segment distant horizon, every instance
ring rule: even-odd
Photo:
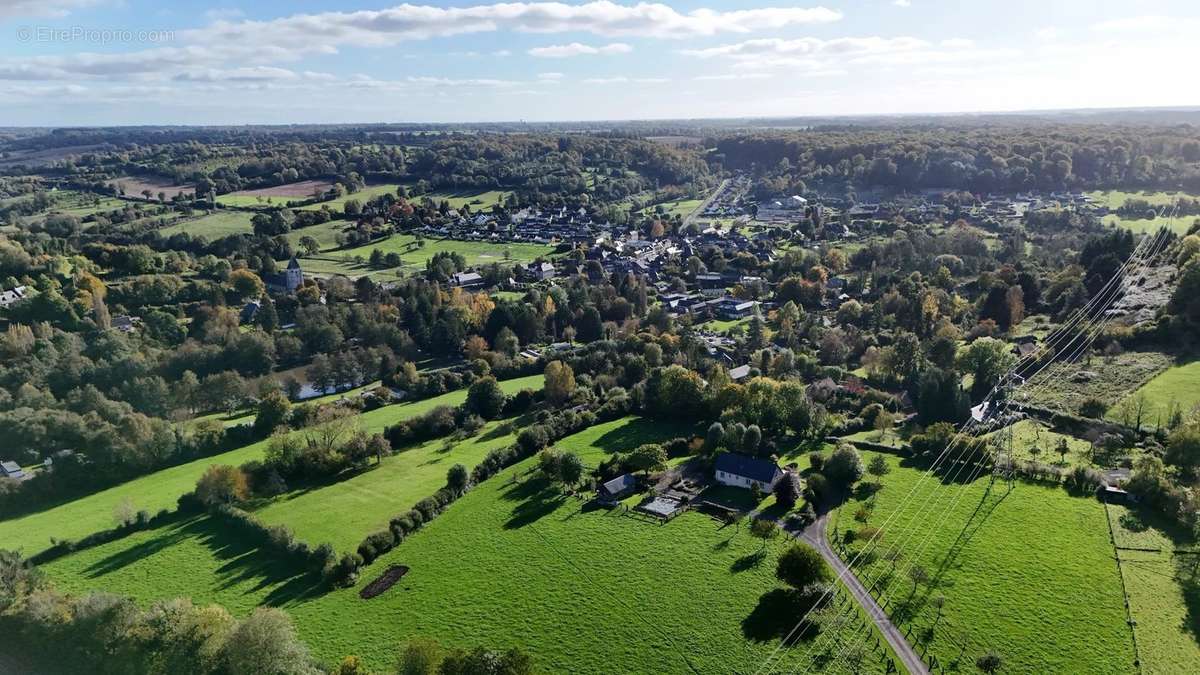
[[[749,121],[758,122],[802,120],[879,119],[883,120],[931,117],[940,118],[1002,116],[1038,116],[1172,112],[1200,112],[1200,104],[1179,104],[1181,105],[1030,109],[880,113],[851,113],[822,115],[814,114],[712,117],[659,117],[548,119],[485,119],[447,122],[427,120],[363,120],[332,122],[261,122],[194,124],[186,123],[66,124],[33,125],[17,124],[0,125],[0,129],[91,129],[124,128],[181,128],[296,127],[362,127],[395,125],[468,127],[474,125],[519,125],[620,124],[674,122],[690,124]]]

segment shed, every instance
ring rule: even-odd
[[[614,504],[635,491],[637,486],[637,481],[635,477],[630,474],[624,474],[603,483],[597,491],[597,498],[601,503]]]
[[[12,461],[4,461],[0,463],[0,477],[3,477],[16,480],[22,480],[28,476],[25,473],[17,463]]]

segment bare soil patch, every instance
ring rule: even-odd
[[[380,595],[390,588],[396,583],[409,571],[409,567],[402,565],[391,565],[377,578],[365,586],[360,592],[361,599],[370,599]]]
[[[140,176],[128,176],[115,179],[109,183],[123,188],[125,195],[133,197],[143,196],[143,190],[150,190],[152,198],[156,198],[159,192],[164,192],[169,199],[180,193],[190,196],[194,193],[194,186],[188,185],[177,185],[168,179],[164,178]]]
[[[298,182],[276,186],[251,190],[244,190],[231,193],[231,195],[257,197],[276,197],[305,198],[312,197],[315,191],[323,192],[332,188],[332,182],[325,180],[306,180]]]

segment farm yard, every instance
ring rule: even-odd
[[[944,664],[953,664],[962,654],[977,655],[991,649],[1003,656],[1006,672],[1038,672],[1134,673],[1135,654],[1125,616],[1120,577],[1113,560],[1103,505],[1090,495],[1074,497],[1061,487],[1019,481],[1010,494],[1002,481],[989,492],[987,476],[966,485],[934,479],[919,482],[922,472],[889,455],[884,456],[892,471],[881,479],[882,488],[873,496],[864,490],[833,513],[835,538],[864,527],[852,516],[861,508],[869,509],[869,524],[884,529],[875,560],[856,569],[865,586],[890,573],[891,563],[882,558],[890,545],[902,545],[904,556],[890,585],[891,616],[903,631],[911,628],[916,648],[927,648]],[[919,565],[927,574],[929,582],[915,585],[906,573],[911,565]],[[938,595],[946,597],[943,608],[936,609]],[[858,546],[850,543],[850,558]],[[968,662],[959,669],[971,670]]]
[[[234,192],[217,196],[217,202],[229,206],[254,208],[274,206],[286,206],[289,202],[306,201],[332,188],[332,183],[325,180],[306,180],[277,186]]]
[[[418,533],[368,567],[356,587],[317,594],[310,578],[280,568],[204,518],[177,522],[62,558],[45,566],[48,574],[66,589],[98,588],[131,595],[145,604],[157,597],[183,595],[200,602],[219,602],[242,616],[261,603],[285,607],[295,619],[300,634],[326,661],[357,653],[373,668],[387,668],[404,637],[427,636],[449,645],[520,646],[537,654],[539,667],[549,672],[605,673],[617,662],[630,672],[721,672],[733,667],[753,668],[773,651],[777,639],[762,633],[760,604],[775,598],[774,563],[783,541],[761,543],[742,528],[732,528],[698,513],[687,513],[661,526],[588,506],[586,502],[559,494],[533,473],[536,458],[504,471],[471,491]],[[556,445],[579,452],[586,463],[596,463],[610,452],[669,437],[682,430],[628,419],[595,426]],[[397,584],[371,600],[360,599],[360,590],[396,563],[410,570]],[[656,582],[669,569],[674,583]],[[584,632],[593,637],[585,642],[570,639]],[[332,508],[327,515],[346,513]]]

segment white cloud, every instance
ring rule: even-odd
[[[1061,32],[1058,28],[1052,27],[1044,27],[1034,32],[1034,37],[1041,41],[1049,41],[1057,39],[1060,36]]]
[[[241,9],[233,8],[213,8],[204,12],[205,17],[211,21],[222,20],[235,19],[243,17],[244,13]]]
[[[537,75],[537,79],[543,81],[561,81],[565,76],[562,72],[544,72]]]
[[[336,81],[337,77],[331,74],[311,71],[297,72],[283,68],[264,66],[256,66],[224,70],[216,69],[183,72],[175,76],[173,80],[187,82],[268,82],[291,81],[318,81],[325,82]]]
[[[930,43],[920,39],[911,37],[884,38],[876,37],[822,39],[807,37],[791,40],[775,38],[756,39],[704,49],[692,50],[682,50],[682,54],[703,58],[724,57],[748,60],[768,56],[814,56],[867,54],[914,50],[929,47]]]
[[[526,52],[531,56],[539,58],[566,58],[583,55],[606,55],[625,54],[633,51],[633,47],[624,43],[615,43],[599,46],[588,45],[577,42],[567,44],[533,48]]]
[[[511,50],[506,49],[502,49],[496,51],[492,53],[493,56],[500,57],[508,57],[512,55]]]
[[[771,7],[728,11],[702,9],[682,13],[663,3],[643,2],[627,6],[607,0],[595,0],[574,5],[561,2],[514,2],[453,7],[404,4],[385,9],[293,15],[271,20],[233,20],[222,18],[203,28],[178,31],[174,38],[182,47],[158,48],[115,54],[75,54],[51,57],[28,57],[0,60],[0,77],[16,75],[31,80],[35,72],[46,72],[51,80],[74,77],[171,77],[193,69],[266,65],[294,62],[316,54],[336,54],[341,47],[391,46],[409,41],[478,33],[511,32],[545,34],[577,32],[607,37],[626,36],[666,39],[682,39],[726,33],[743,34],[753,31],[838,21],[843,14],[826,8]],[[55,12],[109,0],[0,0],[0,16],[17,12]],[[597,53],[622,53],[631,48],[621,43],[599,48]],[[543,48],[543,55],[554,55],[561,47]],[[571,45],[566,45],[565,55],[572,53]]]
[[[975,44],[973,40],[962,38],[952,38],[943,40],[940,42],[940,46],[949,49],[968,49],[974,47]]]
[[[744,80],[768,79],[773,76],[766,73],[726,73],[724,74],[704,75],[691,78],[695,81],[733,81]]]
[[[105,4],[105,0],[0,0],[0,19],[12,17],[60,17],[65,16],[76,10],[98,5]]]
[[[1177,26],[1177,20],[1161,15],[1143,15],[1111,19],[1095,23],[1090,26],[1093,30],[1105,32],[1118,32],[1169,29]]]
[[[822,7],[805,8],[779,7],[729,11],[702,9],[682,13],[664,4],[644,2],[629,6],[601,0],[575,5],[558,2],[518,2],[447,8],[406,4],[386,9],[297,15],[268,21],[219,22],[193,32],[193,39],[207,43],[276,44],[304,51],[310,44],[330,47],[390,45],[405,41],[468,34],[504,31],[543,33],[583,32],[607,37],[628,36],[679,39],[839,21],[842,13]]]
[[[911,7],[911,0],[893,0],[892,5],[903,8],[907,8]]]
[[[631,78],[624,76],[615,76],[617,77],[595,78],[588,78],[581,81],[585,84],[601,85],[618,84],[663,84],[671,81],[666,78]]]

